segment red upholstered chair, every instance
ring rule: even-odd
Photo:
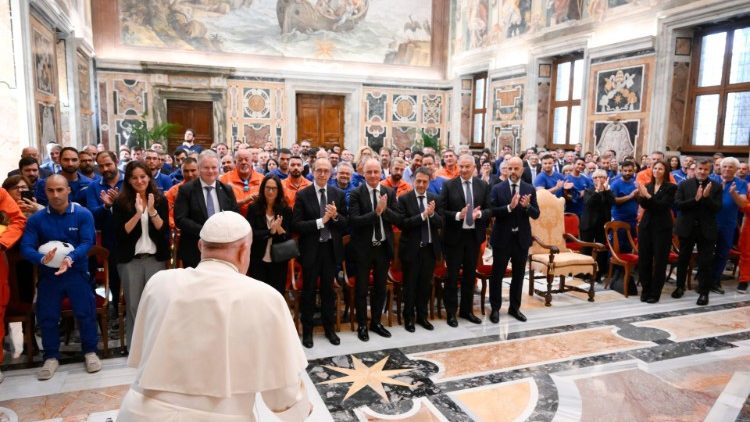
[[[19,280],[18,269],[18,264],[22,259],[17,249],[14,248],[7,251],[4,255],[0,252],[0,259],[7,257],[8,265],[9,301],[6,308],[5,315],[5,321],[0,321],[0,323],[8,324],[15,322],[21,322],[23,329],[24,345],[27,357],[27,367],[32,365],[35,352],[34,347],[35,315],[32,303],[21,301],[19,286],[22,283],[29,283],[33,285],[34,293],[34,297],[37,283],[37,266],[33,266],[32,279],[26,280]]]
[[[628,223],[619,221],[610,221],[604,225],[606,243],[610,254],[608,276],[605,288],[609,288],[612,280],[613,265],[624,267],[624,274],[623,293],[625,297],[628,297],[628,283],[631,274],[638,263],[638,257],[637,253],[624,253],[620,252],[620,243],[619,236],[622,232],[626,233],[632,251],[638,251],[637,246],[630,232],[630,226]]]
[[[486,295],[488,283],[491,279],[492,275],[492,264],[485,264],[483,258],[488,241],[488,240],[481,244],[477,262],[476,273],[476,278],[480,280],[481,284],[481,299],[480,297],[481,311],[482,315],[485,315],[485,311]],[[511,275],[511,267],[506,267],[504,275],[507,277]]]
[[[300,317],[301,297],[303,286],[303,270],[302,265],[294,258],[288,262],[287,281],[287,286],[286,291],[291,291],[292,300],[292,307],[293,319],[298,332],[301,332],[301,321]],[[333,283],[333,288],[335,296],[335,330],[340,333],[340,314],[339,310],[341,305],[342,289],[339,283],[334,279]],[[316,298],[318,297],[320,282],[319,276],[315,281],[316,285],[315,292]]]
[[[565,213],[564,218],[565,234],[569,235],[576,239],[580,239],[580,232],[579,227],[580,221],[578,215],[574,213]],[[581,244],[578,242],[570,240],[566,240],[566,247],[570,250],[574,252],[580,252],[582,248]]]
[[[435,308],[437,308],[437,312],[438,318],[442,318],[442,312],[441,312],[443,297],[443,287],[447,277],[447,267],[444,258],[436,261],[434,270],[432,294],[430,300],[430,318],[434,320],[435,318]]]
[[[390,265],[387,275],[387,281],[391,286],[393,294],[392,293],[391,299],[395,299],[396,309],[397,324],[401,326],[402,319],[403,284],[403,273],[399,254],[399,250],[401,231],[394,227],[394,257]],[[388,308],[389,327],[391,324],[391,301],[389,300],[387,304]]]
[[[94,275],[95,286],[104,288],[104,295],[95,294],[95,301],[96,313],[100,328],[103,347],[103,356],[109,356],[108,313],[108,306],[110,294],[109,279],[109,251],[101,246],[95,245],[89,250],[88,255],[89,259],[94,258],[96,262],[96,267]],[[70,300],[67,297],[63,299],[61,307],[62,311],[60,316],[65,320],[73,321],[74,314]],[[65,344],[69,344],[70,336],[73,326],[69,326],[71,329],[67,330]],[[120,327],[124,326],[121,322]],[[122,333],[120,337],[122,340]]]

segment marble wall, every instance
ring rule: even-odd
[[[285,87],[283,82],[276,82],[249,80],[229,80],[227,86],[227,134],[232,141],[241,140],[255,147],[262,147],[266,141],[271,141],[278,146],[286,145],[285,140],[289,137],[286,119],[286,105],[284,101],[284,93]]]
[[[524,98],[526,82],[526,77],[515,77],[508,79],[492,79],[489,86],[488,111],[487,119],[490,131],[485,131],[485,146],[491,148],[492,151],[497,151],[503,146],[510,146],[515,153],[520,152],[523,129]]]
[[[138,73],[107,72],[99,71],[97,75],[99,94],[99,132],[100,140],[109,150],[115,150],[121,144],[133,145],[135,141],[133,134],[133,129],[145,124],[150,127],[153,123],[153,112],[149,113],[152,96],[152,85],[149,75]]]

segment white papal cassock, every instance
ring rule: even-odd
[[[240,274],[232,264],[217,260],[204,260],[194,269],[176,269],[159,272],[150,279],[143,293],[137,314],[128,365],[137,369],[137,377],[123,400],[118,420],[123,422],[174,421],[254,421],[253,409],[256,393],[261,393],[265,404],[283,421],[302,421],[309,414],[311,407],[301,378],[307,363],[285,301],[277,291],[268,285]]]

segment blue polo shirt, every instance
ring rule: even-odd
[[[102,178],[99,182],[91,183],[83,192],[86,198],[86,208],[93,214],[95,223],[95,228],[101,231],[102,237],[102,245],[111,251],[113,250],[116,241],[115,236],[115,231],[111,209],[105,208],[100,196],[102,191],[108,191],[111,187]],[[124,177],[120,172],[115,188],[122,192]]]
[[[163,193],[167,192],[173,185],[173,181],[172,181],[171,177],[158,171],[156,175],[153,179],[156,186],[159,190]]]
[[[328,183],[328,186],[336,187],[337,188],[345,193],[345,201],[348,208],[349,202],[349,200],[351,191],[355,189],[355,187],[350,181],[346,187],[347,188],[342,188],[340,187],[335,179],[331,179]]]
[[[87,254],[95,242],[95,235],[94,220],[90,211],[75,202],[70,202],[65,212],[61,214],[50,207],[35,213],[28,220],[20,245],[21,252],[24,258],[33,263],[39,265],[40,275],[45,278],[53,277],[57,270],[40,264],[44,255],[37,250],[41,245],[54,240],[71,244],[75,249],[68,255],[73,261],[73,265],[67,272],[74,271],[82,273],[88,273],[88,263]]]
[[[281,168],[276,168],[271,172],[269,173],[275,175],[281,180],[285,180],[289,175],[288,173],[284,173],[279,169]]]
[[[571,174],[565,177],[565,182],[573,182],[572,194],[572,198],[570,201],[566,201],[565,212],[570,212],[581,216],[582,214],[584,202],[580,193],[593,186],[593,181],[584,175],[576,176]]]
[[[637,218],[638,204],[636,199],[633,198],[619,205],[613,205],[611,213],[613,220],[629,222],[635,222]],[[635,176],[631,176],[630,180],[626,181],[621,177],[618,178],[609,186],[615,198],[622,197],[630,194],[636,190]]]
[[[564,176],[554,170],[550,176],[542,170],[536,177],[533,182],[534,187],[537,188],[549,189],[555,187],[559,180],[564,180]],[[563,192],[562,188],[555,192],[556,197],[561,197]]]
[[[720,176],[712,175],[709,178],[713,184],[717,184],[723,188],[722,197],[722,206],[716,216],[718,226],[725,227],[729,226],[734,227],[737,225],[738,215],[740,211],[738,206],[734,201],[729,190],[732,183],[736,183],[736,190],[738,194],[743,194],[747,195],[748,191],[748,183],[740,178],[736,177],[730,182],[724,182]]]
[[[446,179],[445,179],[441,177],[438,177],[430,181],[427,191],[434,193],[434,194],[439,196],[441,192]]]
[[[77,181],[69,181],[70,192],[69,197],[69,201],[73,202],[77,202],[83,205],[85,205],[86,198],[80,193],[93,181],[79,172]],[[46,206],[48,203],[45,190],[46,179],[41,179],[40,177],[35,186],[35,197],[38,203]]]
[[[684,169],[679,169],[671,172],[671,175],[674,177],[675,183],[679,185],[680,183],[686,179],[687,179],[687,174],[682,170]]]

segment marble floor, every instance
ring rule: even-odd
[[[482,324],[474,325],[460,319],[458,328],[451,328],[442,320],[434,320],[435,330],[409,333],[394,323],[391,339],[372,335],[369,343],[360,342],[346,324],[342,324],[341,345],[331,346],[322,335],[316,335],[314,348],[306,351],[309,361],[305,380],[315,409],[309,420],[318,421],[626,421],[750,421],[750,296],[736,293],[734,282],[728,281],[725,295],[711,294],[709,307],[696,307],[694,291],[677,300],[668,297],[674,285],[667,285],[658,305],[643,304],[637,296],[626,297],[597,285],[596,302],[589,303],[585,294],[571,293],[555,295],[551,307],[544,307],[542,297],[524,295],[522,308],[530,320],[524,324],[501,312],[500,324],[492,324],[485,315]],[[0,386],[0,421],[115,421],[120,401],[134,377],[134,370],[126,366],[126,357],[105,358],[102,372],[87,375],[71,344],[69,357],[52,380],[40,383],[35,377],[36,368],[25,368],[19,357],[8,357],[5,368],[6,379]],[[259,420],[276,420],[259,400],[255,410]],[[478,293],[475,312],[481,316]]]

